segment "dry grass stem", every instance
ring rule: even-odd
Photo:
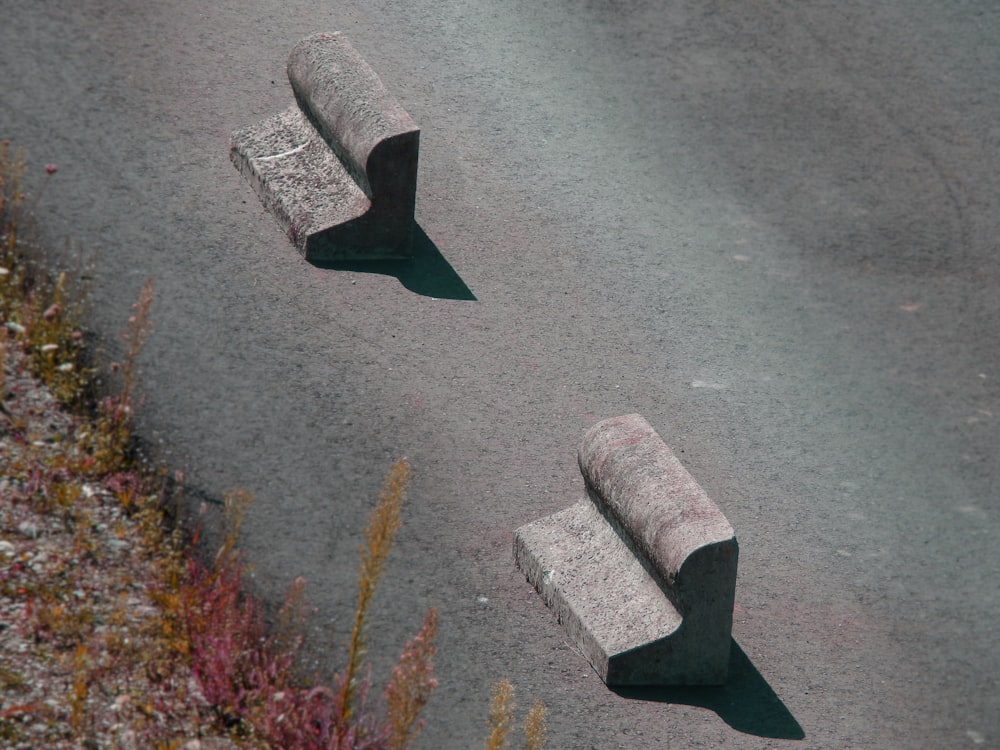
[[[433,676],[433,657],[436,651],[434,641],[437,630],[437,610],[430,609],[418,634],[407,644],[393,673],[385,695],[391,732],[388,746],[389,750],[404,750],[410,746],[422,727],[421,713],[438,683]]]
[[[525,739],[523,750],[540,750],[544,747],[546,736],[546,727],[545,722],[546,710],[544,705],[541,701],[537,701],[526,716],[523,727]]]
[[[366,615],[401,523],[401,511],[406,499],[406,492],[410,475],[410,465],[404,457],[394,463],[387,476],[378,504],[371,514],[364,532],[364,543],[359,550],[361,560],[359,572],[358,595],[340,698],[340,713],[347,721],[351,717],[357,687],[356,683],[364,659],[365,649],[364,627]]]
[[[511,683],[505,679],[501,679],[492,687],[489,709],[489,724],[490,732],[486,741],[486,750],[505,750],[508,746],[508,738],[513,726],[514,716],[514,705],[513,701],[514,689]]]
[[[224,493],[223,506],[224,536],[222,544],[216,555],[215,565],[217,569],[228,567],[235,562],[235,547],[239,539],[240,530],[250,507],[253,502],[253,494],[241,489],[235,489]]]
[[[25,171],[22,153],[0,140],[0,622],[0,745],[4,748],[146,748],[168,750],[197,747],[308,750],[403,750],[410,747],[422,726],[421,713],[437,683],[432,673],[438,612],[430,609],[419,632],[404,648],[380,701],[368,701],[370,680],[363,676],[366,616],[400,525],[411,468],[404,458],[393,464],[363,535],[357,604],[346,666],[331,686],[294,679],[305,626],[304,578],[297,578],[289,589],[274,633],[265,628],[264,603],[247,592],[243,581],[248,568],[237,546],[253,496],[237,489],[224,495],[224,535],[217,554],[205,564],[168,519],[166,475],[137,461],[133,432],[138,395],[138,357],[152,329],[153,281],[145,282],[129,317],[123,353],[101,398],[80,321],[80,278],[66,273],[51,275],[38,247],[24,237],[41,190],[28,202],[21,182]],[[45,166],[46,181],[58,170],[55,165]]]
[[[486,740],[486,750],[506,750],[509,745],[510,734],[513,730],[515,714],[514,687],[505,677],[494,684],[491,693],[488,725],[490,732]],[[522,750],[543,750],[546,739],[546,729],[545,722],[546,710],[542,701],[537,701],[528,713],[523,724],[524,741],[521,746]]]

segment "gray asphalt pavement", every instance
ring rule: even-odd
[[[240,484],[258,497],[243,535],[258,592],[274,602],[297,574],[308,578],[315,666],[333,668],[348,630],[360,530],[392,460],[408,455],[415,477],[401,535],[372,619],[373,676],[380,681],[430,605],[441,610],[439,678],[420,748],[481,747],[490,684],[504,675],[515,684],[523,709],[539,697],[548,704],[552,748],[1000,748],[1000,544],[996,530],[1000,503],[1000,9],[995,2],[705,0],[400,2],[64,0],[0,4],[0,135],[24,147],[37,175],[46,162],[60,165],[38,208],[49,241],[97,250],[93,325],[113,338],[146,276],[156,281],[155,331],[143,359],[143,436],[167,465],[184,471],[193,503]],[[511,561],[512,529],[573,503],[583,490],[574,451],[586,425],[630,411],[644,415],[726,513],[740,539],[733,678],[728,688],[611,692],[576,652]],[[228,133],[289,106],[286,55],[300,37],[326,30],[343,30],[422,128],[417,219],[427,239],[414,269],[316,268],[301,259],[228,160]]]

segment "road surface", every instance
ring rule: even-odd
[[[37,209],[50,243],[95,251],[93,324],[113,342],[145,277],[156,279],[155,332],[143,357],[142,435],[158,461],[184,472],[192,506],[242,485],[257,496],[243,535],[257,592],[274,602],[298,574],[309,580],[311,657],[322,671],[336,667],[349,629],[360,530],[392,460],[405,454],[415,472],[404,524],[371,620],[370,645],[377,682],[431,605],[441,612],[439,679],[419,748],[480,747],[490,684],[504,676],[515,684],[523,710],[538,697],[548,704],[551,748],[946,748],[1000,746],[1000,541],[1000,270],[1000,10],[990,1],[755,2],[403,2],[63,0],[29,3],[0,0],[0,135],[24,147],[37,175],[46,162],[60,166]],[[633,412],[645,415],[728,516],[740,540],[733,679],[727,688],[610,692],[574,649],[511,561],[512,530],[575,502],[583,490],[574,452],[583,430],[598,419]],[[289,106],[286,54],[306,34],[343,30],[422,128],[417,218],[426,240],[412,269],[316,268],[301,259],[228,160],[228,133]]]

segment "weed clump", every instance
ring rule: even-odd
[[[79,406],[86,395],[86,389],[93,373],[86,364],[83,332],[75,323],[82,313],[84,295],[79,291],[80,280],[63,271],[52,279],[41,266],[40,251],[31,238],[31,208],[37,204],[41,191],[29,206],[23,182],[25,165],[22,152],[11,149],[9,141],[0,141],[0,324],[28,354],[30,370],[64,403]],[[49,164],[46,168],[46,183],[57,170]]]
[[[365,667],[365,618],[400,524],[410,469],[404,458],[394,464],[366,529],[362,549],[357,602],[345,668],[328,683],[296,681],[294,666],[302,644],[305,581],[299,578],[291,584],[274,633],[267,632],[262,603],[244,590],[246,564],[237,546],[240,527],[253,498],[239,489],[226,494],[224,541],[211,563],[200,562],[165,516],[166,474],[147,472],[135,458],[133,434],[137,394],[137,359],[151,331],[152,280],[143,285],[128,322],[122,359],[111,366],[115,389],[99,398],[81,327],[82,300],[72,277],[64,272],[50,279],[25,231],[31,211],[22,183],[25,167],[22,154],[0,140],[0,396],[0,438],[9,437],[14,449],[0,451],[2,494],[0,509],[0,605],[17,619],[16,633],[33,652],[0,667],[0,739],[5,745],[44,741],[47,746],[179,747],[191,736],[221,735],[254,748],[393,750],[410,748],[422,725],[421,713],[437,684],[433,671],[438,613],[431,608],[416,636],[406,644],[380,700],[371,697],[372,685]],[[22,366],[79,414],[56,431],[38,432],[36,407],[7,410],[9,378],[24,382]],[[43,673],[60,691],[60,695],[37,693]],[[46,180],[58,170],[47,165]]]
[[[280,626],[274,634],[267,635],[261,602],[243,592],[242,575],[245,565],[236,547],[239,527],[252,499],[244,492],[229,493],[224,501],[226,534],[210,568],[190,559],[188,580],[180,586],[179,604],[188,630],[192,667],[209,702],[214,706],[221,728],[240,739],[262,739],[268,746],[300,750],[375,749],[403,750],[410,747],[422,725],[420,715],[437,683],[433,675],[437,613],[430,609],[418,634],[405,646],[384,693],[382,710],[372,705],[370,677],[363,677],[365,646],[365,616],[398,528],[410,468],[404,458],[392,466],[379,502],[370,515],[361,554],[358,597],[346,666],[328,685],[317,679],[307,687],[295,682],[291,675],[303,641],[299,624],[303,620],[304,578],[293,581],[278,619]]]
[[[150,313],[154,296],[154,285],[152,279],[147,279],[133,305],[126,332],[123,336],[125,347],[122,359],[111,363],[112,374],[117,375],[118,386],[115,392],[100,399],[96,410],[95,429],[88,435],[89,439],[86,443],[91,459],[88,469],[96,474],[107,474],[132,468],[134,453],[132,449],[135,410],[137,403],[137,360],[152,329]]]
[[[178,748],[194,737],[223,736],[248,748],[302,750],[407,750],[421,731],[423,711],[437,685],[433,663],[439,615],[430,608],[417,634],[405,645],[382,693],[376,696],[365,660],[367,615],[399,529],[410,476],[410,464],[403,458],[391,466],[378,502],[369,517],[360,551],[357,599],[344,668],[326,682],[316,678],[306,684],[295,678],[305,620],[305,580],[299,577],[289,587],[273,633],[266,627],[263,603],[245,591],[246,562],[238,548],[239,530],[253,500],[249,492],[234,489],[224,497],[225,534],[219,550],[207,564],[193,554],[189,541],[166,519],[166,473],[147,471],[136,459],[133,435],[138,398],[138,358],[152,330],[153,281],[143,284],[128,321],[122,358],[110,365],[110,388],[98,395],[97,374],[81,325],[84,305],[79,274],[49,274],[29,231],[32,210],[57,167],[45,166],[46,182],[30,204],[23,183],[25,164],[21,153],[0,140],[0,425],[0,538],[0,602],[14,632],[32,649],[15,662],[0,651],[0,743],[5,746]],[[60,428],[39,427],[35,405],[20,410],[8,397],[22,388],[25,369],[61,402],[75,410],[76,418],[60,418]],[[502,679],[492,690],[487,750],[507,749],[514,726],[514,688]],[[541,750],[545,741],[545,706],[537,701],[524,720],[522,750]]]

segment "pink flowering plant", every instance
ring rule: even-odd
[[[437,610],[429,610],[418,633],[405,646],[382,696],[381,706],[372,704],[370,672],[365,665],[365,616],[398,529],[410,470],[405,458],[392,466],[379,502],[370,517],[361,551],[358,600],[345,668],[327,685],[318,680],[304,686],[292,677],[301,645],[305,580],[299,577],[291,586],[279,617],[281,625],[274,634],[267,635],[261,602],[243,592],[242,576],[245,566],[235,546],[239,528],[251,499],[246,492],[229,493],[225,501],[226,537],[210,569],[193,560],[189,561],[189,581],[181,587],[180,604],[187,629],[192,667],[206,698],[214,707],[221,726],[239,737],[259,737],[271,747],[309,750],[407,750],[423,725],[420,715],[437,684],[433,671],[437,625]]]
[[[345,667],[327,681],[297,677],[305,614],[303,578],[291,584],[274,633],[266,627],[263,602],[245,592],[246,563],[237,546],[240,526],[252,500],[249,493],[233,490],[225,499],[226,534],[217,555],[209,563],[197,556],[199,533],[188,540],[168,517],[182,476],[170,484],[164,471],[149,471],[138,455],[133,433],[138,397],[138,357],[152,329],[153,283],[144,284],[125,330],[123,353],[99,387],[79,319],[82,309],[81,289],[70,273],[49,274],[45,256],[26,232],[32,212],[59,167],[46,164],[42,188],[32,195],[21,187],[25,168],[21,152],[0,139],[0,388],[4,396],[0,411],[0,614],[10,625],[0,646],[0,746],[179,748],[190,746],[196,737],[227,736],[237,747],[300,750],[403,750],[410,747],[422,726],[421,714],[437,684],[433,671],[437,612],[430,609],[418,633],[405,647],[384,691],[374,691],[366,656],[366,616],[399,527],[410,471],[406,458],[394,463],[365,530],[358,579],[358,597]],[[56,417],[57,400],[76,412]]]

